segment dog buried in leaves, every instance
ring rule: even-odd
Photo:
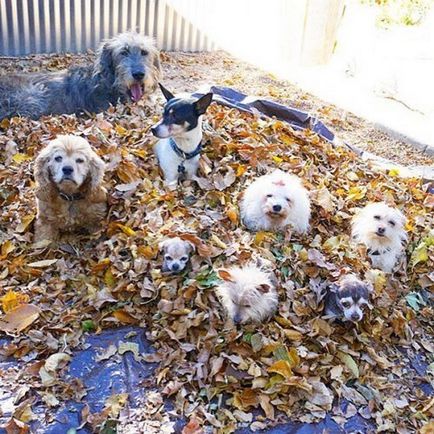
[[[310,202],[308,191],[303,187],[301,179],[294,175],[286,173],[278,169],[271,173],[260,177],[247,187],[241,200],[240,207],[240,211],[243,222],[248,229],[252,231],[281,231],[289,226],[296,232],[302,233],[307,231],[309,227],[310,211]]]
[[[185,269],[189,261],[191,253],[195,250],[194,244],[188,241],[183,240],[177,236],[173,238],[168,238],[159,243],[159,248],[163,253],[163,262],[162,271],[166,273],[172,273],[174,274],[179,273]]]
[[[367,249],[367,254],[373,267],[377,268],[389,273],[393,271],[396,265],[404,255],[404,249],[407,239],[407,235],[404,227],[406,220],[405,216],[398,209],[393,208],[382,202],[368,204],[359,211],[353,219],[352,224],[352,238],[354,242],[364,244]]]
[[[254,265],[251,264],[244,267],[234,267],[227,270],[219,270],[218,273],[223,282],[217,287],[216,292],[229,318],[236,324],[243,324],[249,322],[260,322],[269,318],[275,313],[278,303],[278,297],[275,284],[275,277]]]
[[[92,149],[89,143],[83,138],[76,136],[66,135],[59,136],[45,147],[38,156],[35,162],[34,175],[36,183],[37,215],[35,226],[35,241],[48,240],[53,241],[57,240],[62,232],[69,232],[81,229],[90,232],[96,231],[106,214],[107,209],[106,190],[102,185],[105,165],[101,159]]]
[[[324,300],[324,314],[331,318],[337,318],[344,321],[359,322],[363,317],[363,310],[365,306],[369,305],[369,297],[373,290],[372,284],[362,281],[352,274],[348,274],[341,277],[337,283],[331,285],[327,288]]]
[[[115,105],[119,102],[139,101],[144,95],[148,95],[154,91],[161,74],[159,54],[152,39],[134,32],[125,32],[101,43],[95,60],[93,64],[81,66],[72,66],[68,70],[53,72],[46,72],[6,75],[0,77],[0,119],[16,116],[24,116],[36,119],[44,115],[65,114],[87,112],[99,112],[105,110],[111,105]]]

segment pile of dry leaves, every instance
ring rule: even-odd
[[[24,433],[33,416],[32,405],[40,400],[53,410],[68,399],[82,399],[86,392],[81,384],[70,384],[63,377],[74,350],[82,344],[87,334],[127,324],[142,325],[157,352],[138,356],[149,362],[159,362],[155,377],[156,394],[150,404],[172,397],[176,413],[185,415],[190,422],[185,432],[200,432],[200,426],[213,426],[221,432],[232,432],[241,421],[258,431],[284,417],[305,422],[320,420],[329,411],[339,424],[357,413],[376,424],[378,431],[409,433],[421,427],[434,416],[434,401],[415,385],[433,380],[433,364],[425,380],[409,367],[409,358],[419,352],[428,363],[433,350],[433,308],[427,303],[434,284],[433,196],[427,195],[419,179],[400,179],[395,171],[385,174],[376,172],[344,148],[336,148],[309,131],[296,132],[278,120],[262,119],[214,104],[209,109],[205,126],[206,143],[199,183],[184,184],[177,192],[165,192],[152,148],[155,140],[148,130],[161,113],[161,106],[120,106],[90,119],[67,116],[48,117],[38,121],[15,119],[1,122],[0,191],[1,211],[0,330],[14,337],[0,349],[2,356],[13,356],[25,364],[21,369],[0,370],[0,382],[17,393],[17,405],[9,425],[9,433]],[[55,248],[32,244],[35,207],[32,172],[34,158],[47,141],[62,133],[84,135],[107,163],[106,182],[110,197],[110,209],[104,231],[92,238],[74,236]],[[238,195],[252,179],[276,167],[302,176],[313,200],[312,230],[307,236],[292,235],[290,241],[280,234],[247,232],[238,219]],[[233,328],[227,323],[215,294],[216,269],[232,264],[242,264],[260,256],[270,261],[279,279],[279,312],[269,323]],[[403,209],[409,220],[408,268],[393,278],[371,269],[360,253],[349,246],[349,225],[355,209],[370,201],[385,200]],[[373,308],[356,327],[322,320],[317,294],[326,281],[334,280],[347,268],[374,282]],[[179,277],[162,276],[157,244],[166,236],[181,233],[198,247],[189,270]],[[117,396],[103,415],[81,414],[96,429],[110,413],[118,416],[128,396]],[[344,398],[350,402],[343,412],[338,402]]]

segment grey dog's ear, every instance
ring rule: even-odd
[[[153,63],[153,64],[159,75],[162,71],[160,59],[160,54],[157,50],[154,56]]]
[[[110,80],[114,80],[115,71],[113,59],[112,51],[108,43],[106,42],[99,48],[97,56],[97,63],[96,72],[99,73]]]
[[[105,164],[103,160],[92,150],[90,152],[89,169],[89,173],[91,178],[91,182],[90,184],[91,190],[95,190],[102,183],[104,175],[105,168]]]

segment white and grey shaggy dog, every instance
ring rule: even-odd
[[[227,270],[219,270],[218,275],[223,281],[216,289],[217,294],[229,318],[236,324],[243,324],[249,322],[260,322],[265,320],[273,315],[277,308],[278,302],[278,297],[275,285],[275,277],[269,273],[262,270],[255,265],[251,264],[244,267],[234,267]]]
[[[308,191],[303,187],[301,179],[295,175],[289,174],[277,169],[271,173],[260,177],[253,182],[244,192],[240,205],[241,218],[248,229],[252,231],[266,230],[267,231],[275,231],[284,230],[287,226],[291,226],[294,231],[301,233],[305,232],[309,229],[310,209],[310,202]]]
[[[99,112],[107,109],[110,104],[114,105],[119,102],[138,101],[145,95],[154,91],[161,74],[159,55],[153,39],[134,32],[127,32],[118,35],[102,43],[99,48],[93,65],[81,66],[74,66],[67,70],[56,72],[35,73],[0,76],[0,119],[12,117],[18,115],[36,119],[44,115],[63,114],[86,112]]]
[[[386,272],[392,272],[396,264],[403,255],[405,246],[407,239],[407,235],[404,226],[406,222],[405,216],[397,209],[389,206],[383,202],[369,204],[359,211],[352,220],[352,237],[354,242],[364,244],[367,249],[367,253],[373,267],[380,269]]]

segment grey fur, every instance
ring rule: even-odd
[[[161,74],[161,69],[158,52],[152,39],[133,32],[126,32],[102,43],[99,48],[93,65],[74,67],[64,71],[29,74],[23,74],[0,76],[0,119],[16,116],[23,116],[36,119],[44,115],[89,112],[100,112],[119,102],[127,102],[131,100],[130,86],[141,82],[143,94],[148,94],[154,91]],[[137,79],[133,77],[134,73],[144,74],[144,79]]]

